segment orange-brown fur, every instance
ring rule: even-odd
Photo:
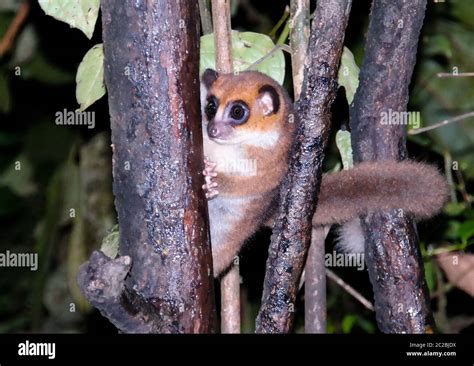
[[[220,172],[217,166],[217,176],[212,180],[218,184],[219,197],[209,201],[214,269],[216,274],[221,273],[232,261],[248,238],[257,230],[273,211],[272,207],[278,194],[278,188],[287,170],[287,161],[293,138],[294,125],[288,118],[291,108],[291,102],[287,94],[273,79],[257,72],[244,72],[237,76],[231,75],[221,75],[210,87],[207,94],[216,96],[219,100],[219,106],[225,106],[234,100],[242,100],[251,106],[251,115],[247,122],[234,128],[259,133],[276,133],[278,137],[272,146],[257,146],[243,142],[240,145],[242,149],[244,159],[250,159],[256,168],[255,175],[245,176]],[[275,88],[278,92],[280,103],[277,113],[265,116],[255,101],[259,98],[258,90],[265,85],[269,85]],[[204,143],[205,154],[216,150],[218,155],[223,149],[222,145],[216,144],[205,136]],[[231,207],[240,197],[244,206],[241,214],[234,212],[226,212],[226,206]],[[233,220],[229,228],[218,228],[227,219]]]
[[[244,100],[251,108],[251,115],[246,123],[232,127],[236,134],[245,131],[261,137],[261,144],[251,141],[241,140],[236,145],[232,139],[218,144],[207,136],[206,127],[209,122],[203,117],[204,141],[204,150],[209,160],[220,159],[223,155],[238,156],[255,161],[255,175],[228,174],[217,165],[217,176],[212,179],[217,185],[218,196],[209,200],[212,250],[215,276],[219,275],[232,263],[247,239],[255,233],[260,226],[271,223],[276,208],[280,185],[287,171],[289,155],[294,137],[294,126],[289,118],[293,111],[291,101],[283,88],[271,78],[256,72],[244,72],[238,75],[221,75],[217,79],[207,80],[208,89],[203,97],[214,95],[219,98],[219,108],[223,108],[236,100]],[[317,210],[313,219],[313,225],[318,226],[345,222],[372,211],[401,208],[421,219],[430,217],[440,209],[447,196],[446,183],[437,170],[424,164],[406,161],[400,162],[362,163],[350,170],[324,175],[322,180]],[[277,91],[280,99],[280,107],[277,113],[265,115],[256,101],[261,97],[258,91],[264,85],[269,85]],[[275,133],[277,137],[273,144],[267,134]]]

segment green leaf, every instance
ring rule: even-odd
[[[62,21],[68,24],[72,27],[79,29],[84,32],[90,40],[93,34],[99,10],[100,0],[38,0],[41,7],[46,14],[51,16],[58,20]]]
[[[370,334],[374,333],[376,329],[374,324],[371,322],[363,318],[358,318],[357,320],[357,324],[366,332]]]
[[[351,169],[353,166],[353,159],[351,141],[351,133],[347,131],[338,130],[336,134],[336,144],[339,150],[344,169]]]
[[[81,62],[78,69],[76,77],[76,98],[80,106],[80,110],[83,111],[103,96],[105,95],[104,73],[103,58],[104,60],[103,44],[97,44],[88,51]]]
[[[448,215],[451,216],[457,216],[461,214],[467,207],[467,204],[464,202],[448,202],[443,208],[443,212]]]
[[[357,317],[354,315],[350,314],[345,316],[342,321],[342,331],[345,335],[346,334],[350,333],[357,321]]]
[[[104,254],[113,259],[117,256],[118,252],[119,242],[119,232],[118,225],[115,225],[111,230],[109,234],[104,238],[100,249]]]
[[[352,102],[359,83],[359,68],[355,62],[354,56],[350,50],[345,46],[341,58],[341,64],[339,68],[338,75],[338,81],[339,85],[345,87],[346,96],[349,106]]]
[[[66,84],[73,81],[73,75],[70,73],[56,66],[48,61],[40,51],[28,63],[21,67],[21,75],[26,79],[33,79],[45,83],[55,85],[61,85]]]
[[[243,71],[247,69],[255,62],[259,60],[273,50],[275,46],[271,38],[263,34],[251,32],[244,32],[232,31],[232,47],[233,67],[235,72]],[[283,83],[285,74],[285,59],[282,51],[278,50],[262,62],[257,65],[252,69],[259,71],[271,77],[281,84]],[[215,55],[214,34],[209,34],[201,37],[200,73],[201,75],[206,68],[215,69]]]
[[[453,15],[460,19],[462,22],[470,26],[470,27],[474,27],[474,8],[471,1],[453,1],[449,3],[452,10]]]
[[[447,222],[448,226],[444,234],[444,236],[448,239],[452,240],[456,240],[459,239],[459,231],[461,224],[459,221],[454,220],[450,220]]]
[[[33,168],[31,163],[26,155],[23,154],[16,157],[13,162],[0,176],[0,184],[1,184],[10,188],[12,192],[19,196],[27,196],[34,192],[36,188],[33,179]]]
[[[462,242],[465,242],[474,235],[474,220],[468,220],[460,225],[459,230],[459,235],[461,239]]]
[[[453,56],[453,51],[451,43],[447,35],[440,34],[436,35],[429,36],[428,40],[423,42],[426,43],[424,52],[425,52],[427,56],[435,56],[440,55],[444,56],[449,59]]]
[[[436,276],[433,265],[433,263],[431,260],[424,263],[425,275],[425,277],[429,291],[432,292],[435,290],[436,280]]]

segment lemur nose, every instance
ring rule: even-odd
[[[218,134],[218,129],[215,127],[214,127],[210,129],[209,132],[210,137],[216,137]]]

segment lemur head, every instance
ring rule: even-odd
[[[289,122],[288,117],[291,106],[291,102],[285,90],[273,79],[259,72],[253,71],[247,71],[236,74],[229,74],[219,75],[215,70],[207,69],[202,76],[202,83],[206,92],[203,112],[207,121],[207,134],[210,139],[221,144],[228,144],[251,143],[261,141],[263,136],[277,140],[281,132]]]

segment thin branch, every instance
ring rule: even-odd
[[[30,6],[29,1],[25,1],[20,7],[17,12],[13,20],[9,26],[4,36],[0,42],[0,57],[2,57],[11,47],[22,25],[26,19],[30,10]]]
[[[460,190],[463,197],[464,202],[468,203],[472,202],[471,201],[470,197],[466,189],[466,186],[465,181],[461,172],[460,169],[456,169],[455,172],[456,176],[458,180],[458,184],[459,190]]]
[[[216,64],[217,72],[226,74],[233,72],[231,40],[230,7],[230,0],[212,0],[212,13],[214,25],[214,36],[216,48]],[[236,261],[227,273],[221,278],[221,333],[240,333],[240,277],[238,261]]]
[[[265,55],[250,65],[246,70],[251,70],[255,68],[258,65],[262,63],[269,58],[276,52],[279,50],[283,50],[284,51],[291,54],[291,48],[287,45],[277,44],[279,45],[274,46],[274,48]]]
[[[311,241],[306,262],[305,271],[305,333],[326,333],[326,321],[327,317],[326,296],[326,283],[325,260],[325,240],[327,233],[327,228],[323,227],[313,228],[311,234]]]
[[[457,203],[456,191],[455,189],[452,171],[452,158],[451,153],[447,150],[446,150],[443,155],[444,159],[444,167],[446,179],[449,187],[450,196],[451,202]]]
[[[437,73],[437,77],[443,78],[448,77],[455,77],[453,78],[462,77],[472,77],[474,76],[474,72],[470,72],[466,73],[456,73],[458,74],[450,73]]]
[[[290,34],[290,45],[292,52],[292,69],[294,93],[295,100],[298,100],[300,95],[303,81],[304,62],[305,62],[310,31],[310,23],[309,19],[310,15],[309,6],[309,0],[292,0],[291,3]]]
[[[458,122],[471,117],[474,117],[474,111],[447,119],[444,120],[433,125],[432,125],[425,127],[416,129],[412,129],[408,131],[408,134],[413,135],[419,134],[436,129],[437,128],[442,127],[455,122]]]
[[[370,311],[374,311],[374,307],[372,303],[368,300],[361,294],[331,270],[330,269],[326,269],[326,273],[327,277],[336,283],[357,300],[365,307]]]
[[[230,0],[212,0],[212,13],[214,33],[216,49],[216,68],[219,73],[229,74],[233,72],[233,70],[231,40],[230,7]]]
[[[212,20],[209,5],[209,0],[199,0],[199,5],[200,15],[201,21],[202,31],[204,35],[212,33]]]
[[[277,32],[280,28],[286,21],[288,18],[290,14],[290,11],[288,6],[286,6],[283,14],[279,21],[277,23],[270,32],[269,35],[272,39],[273,38],[275,37]]]

